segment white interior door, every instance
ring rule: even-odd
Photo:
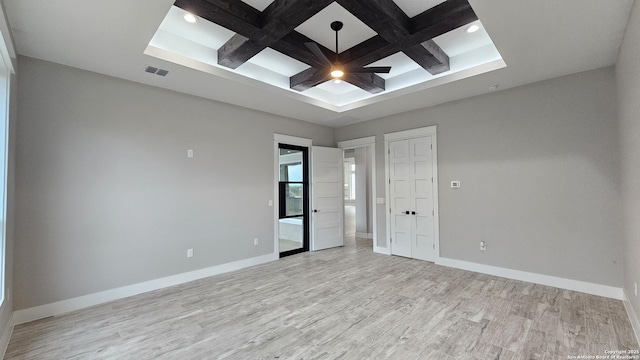
[[[392,254],[402,256],[411,257],[411,235],[412,219],[410,213],[411,200],[410,181],[410,167],[409,144],[409,140],[402,140],[389,143],[390,155],[390,195],[391,202],[390,206],[391,220],[391,250]]]
[[[431,261],[435,261],[435,253],[433,203],[433,163],[431,147],[431,136],[409,140],[410,148],[410,157],[412,173],[411,189],[412,197],[412,207],[411,211],[413,236],[412,257],[423,260]]]
[[[430,136],[419,138],[389,142],[389,161],[390,191],[391,253],[395,255],[410,257],[434,262],[435,252],[433,178],[433,163],[432,140]]]
[[[311,250],[315,251],[343,245],[343,213],[344,209],[343,200],[343,153],[342,149],[313,146],[312,151],[312,180],[311,184],[312,200],[312,221]]]

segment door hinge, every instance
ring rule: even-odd
[[[432,216],[436,215],[435,214],[434,210],[432,210]]]
[[[435,251],[435,244],[433,244],[433,248]]]
[[[433,145],[431,143],[430,148],[433,149]]]
[[[389,212],[390,214],[392,210],[390,209],[392,208],[389,208]]]
[[[391,180],[389,178],[389,184],[391,184]]]
[[[434,178],[432,177],[431,181],[432,179],[432,184],[434,182]]]
[[[390,238],[390,243],[392,243],[392,238]]]
[[[390,149],[388,149],[388,153],[390,156]]]

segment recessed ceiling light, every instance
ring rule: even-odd
[[[189,23],[194,23],[198,20],[197,19],[193,14],[187,13],[188,14],[184,15],[184,20]]]
[[[470,25],[466,30],[467,33],[473,33],[479,30],[480,28],[480,26],[473,24],[474,25]]]

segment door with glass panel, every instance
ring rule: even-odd
[[[309,250],[309,223],[308,210],[309,206],[308,161],[308,148],[284,144],[279,144],[279,218],[278,227],[280,257],[291,255]]]

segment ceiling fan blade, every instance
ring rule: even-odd
[[[305,46],[318,58],[329,66],[333,64],[331,62],[321,50],[319,46],[314,42],[305,42]]]
[[[369,67],[351,68],[347,69],[347,72],[352,73],[389,73],[392,67],[388,66],[384,67],[385,66],[381,67]]]

